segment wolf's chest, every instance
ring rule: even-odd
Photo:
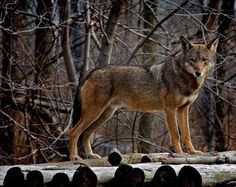
[[[193,103],[196,99],[198,97],[198,93],[196,93],[196,94],[188,96],[184,96],[184,95],[177,97],[177,104],[178,106],[189,105]]]

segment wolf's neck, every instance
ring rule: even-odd
[[[176,59],[175,63],[180,63],[178,64],[174,64],[175,68],[174,66],[175,71],[177,71],[176,76],[177,74],[176,79],[178,80],[177,83],[181,93],[184,95],[188,96],[194,94],[196,94],[202,86],[203,85],[205,80],[205,76],[203,77],[196,78],[194,75],[186,71],[186,69],[181,65],[181,61],[180,57]]]

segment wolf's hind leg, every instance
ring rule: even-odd
[[[88,110],[84,110],[82,113],[80,120],[76,125],[75,127],[71,129],[69,136],[70,136],[69,147],[70,155],[70,159],[74,161],[78,161],[82,160],[78,155],[78,151],[77,146],[78,140],[81,135],[100,115],[102,113],[103,109],[102,107],[94,107],[96,106],[88,108],[86,109]],[[92,106],[91,104],[90,106]]]
[[[101,89],[96,81],[92,79],[87,79],[84,84],[81,88],[80,91],[81,109],[81,113],[80,120],[72,130],[71,128],[70,135],[70,140],[69,144],[70,158],[73,160],[81,159],[78,155],[78,151],[77,146],[78,140],[82,133],[95,121],[96,121],[105,109],[108,104],[111,95],[106,93],[108,92],[110,93],[109,88],[107,92],[107,90]]]
[[[94,154],[91,147],[91,143],[90,140],[92,135],[94,131],[103,125],[111,118],[114,113],[116,109],[117,108],[107,107],[99,117],[97,120],[92,123],[89,127],[83,134],[83,138],[82,140],[85,151],[86,156],[89,158],[100,158],[100,156],[96,154]]]

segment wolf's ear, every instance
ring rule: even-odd
[[[192,43],[183,36],[181,34],[180,39],[180,40],[182,47],[182,51],[184,52],[191,48],[192,48]]]
[[[211,54],[216,54],[217,50],[217,47],[219,42],[219,38],[217,38],[213,39],[210,43],[207,44],[207,48],[213,53]]]

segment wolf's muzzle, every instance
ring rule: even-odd
[[[200,72],[196,71],[195,73],[195,77],[202,77],[203,76],[203,72]]]

